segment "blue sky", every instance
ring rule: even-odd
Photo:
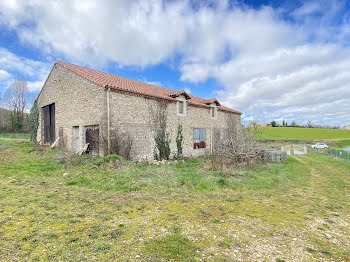
[[[0,2],[0,104],[5,105],[6,90],[17,73],[27,77],[32,99],[38,94],[55,60],[66,61],[177,90],[185,89],[195,95],[207,98],[217,97],[222,104],[244,112],[243,120],[256,119],[263,123],[282,119],[304,123],[309,120],[319,124],[340,125],[350,124],[350,3],[344,0],[287,1],[277,0],[255,1],[251,0],[229,1],[151,1],[139,0],[131,1],[93,0],[79,1],[12,0]]]

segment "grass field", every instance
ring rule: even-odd
[[[29,140],[30,138],[30,134],[26,133],[0,133],[0,139],[3,138],[21,139],[24,139]]]
[[[335,147],[342,148],[350,146],[350,130],[328,129],[312,128],[274,127],[263,127],[258,129],[261,134],[260,138],[264,140],[277,140],[300,141],[306,141],[310,142],[321,141],[335,141],[338,145]]]
[[[64,153],[57,150],[27,153],[33,144],[20,140],[6,138],[0,141],[0,261],[42,260],[59,261],[107,261],[248,261],[350,261],[350,164],[319,155],[296,156],[281,164],[263,164],[253,169],[244,169],[229,173],[209,169],[209,159],[189,160],[177,165],[157,165],[136,164],[122,160],[115,156],[98,159],[92,159],[87,156],[63,157]]]

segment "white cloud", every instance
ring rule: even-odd
[[[38,92],[41,88],[52,66],[52,63],[46,63],[34,60],[19,56],[15,54],[4,48],[0,48],[0,89],[2,89],[4,94],[7,87],[8,88],[11,83],[16,75],[20,74],[27,78],[29,92]]]
[[[2,81],[9,78],[11,76],[7,71],[3,70],[0,69],[0,81]]]
[[[263,122],[281,118],[304,121],[308,119],[335,124],[343,122],[350,118],[349,94],[350,29],[349,14],[343,14],[345,1],[308,1],[293,10],[275,9],[267,7],[255,9],[235,3],[230,5],[227,0],[211,2],[210,6],[196,1],[197,7],[193,8],[190,1],[173,1],[165,2],[160,0],[146,1],[115,1],[111,0],[99,1],[87,0],[83,2],[76,0],[68,1],[14,0],[0,2],[0,23],[16,31],[22,41],[31,44],[46,53],[62,55],[75,62],[96,66],[111,62],[117,62],[119,66],[132,65],[143,67],[149,65],[172,61],[180,61],[178,65],[181,73],[181,80],[195,83],[205,81],[209,78],[215,78],[224,87],[216,93],[222,103],[245,112],[248,117],[255,117]],[[22,70],[32,73],[33,63],[27,67],[22,64]],[[41,85],[32,83],[32,90],[37,88]]]

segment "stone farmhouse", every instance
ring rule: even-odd
[[[214,133],[227,128],[227,115],[233,116],[240,123],[241,112],[221,105],[216,99],[203,99],[187,93],[183,90],[176,91],[76,65],[60,61],[56,61],[37,99],[39,110],[39,124],[37,138],[43,144],[53,144],[59,138],[57,145],[72,152],[79,152],[90,142],[91,151],[102,156],[108,154],[111,130],[117,130],[127,133],[133,141],[130,154],[132,159],[136,161],[148,161],[154,159],[155,146],[153,124],[150,116],[153,107],[157,107],[158,102],[166,103],[167,131],[170,137],[171,158],[175,155],[177,150],[176,139],[178,126],[181,125],[183,130],[183,157],[194,157],[209,154],[213,147]],[[91,134],[95,134],[100,139],[107,137],[107,148],[97,141],[92,141]]]

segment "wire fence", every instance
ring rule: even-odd
[[[348,152],[344,150],[338,150],[330,148],[327,149],[309,148],[305,145],[291,145],[293,146],[287,145],[283,145],[285,146],[281,146],[281,151],[285,152],[289,155],[311,154],[323,155],[327,155],[334,158],[343,160],[348,161],[350,161],[350,152]]]
[[[328,150],[328,155],[332,156],[333,157],[338,159],[342,159],[348,161],[350,161],[350,153],[343,150],[329,149]]]

